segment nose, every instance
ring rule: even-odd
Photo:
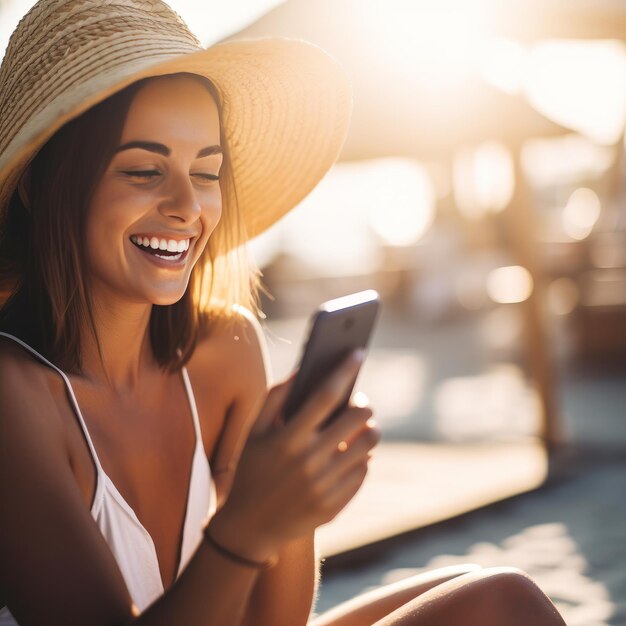
[[[171,174],[166,196],[159,205],[159,211],[166,217],[170,217],[185,223],[189,223],[195,221],[200,216],[202,209],[198,195],[188,175],[180,174]]]

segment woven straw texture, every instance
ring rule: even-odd
[[[188,71],[211,79],[222,98],[224,130],[230,146],[239,203],[250,238],[263,231],[302,199],[311,190],[337,158],[347,130],[351,108],[351,92],[344,72],[326,53],[306,42],[282,39],[234,41],[204,49],[179,16],[160,0],[40,0],[22,20],[11,37],[0,71],[0,230],[9,200],[25,167],[48,139],[66,122],[130,83],[145,77]]]

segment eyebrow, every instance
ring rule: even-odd
[[[138,141],[131,141],[116,148],[115,154],[125,150],[137,148],[159,154],[166,157],[170,156],[171,150],[166,145],[154,142]],[[202,148],[197,154],[195,158],[202,158],[204,157],[223,153],[223,148],[219,145],[213,145]]]

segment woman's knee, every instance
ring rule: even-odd
[[[476,574],[483,583],[488,585],[495,592],[505,597],[512,597],[525,596],[529,594],[543,593],[526,572],[520,569],[513,567],[492,567],[483,569],[476,573]]]
[[[489,614],[506,616],[510,620],[514,612],[521,623],[536,624],[564,624],[552,602],[531,578],[522,570],[510,567],[500,567],[498,568],[487,568],[473,574],[476,578],[476,585],[482,589],[480,594],[482,602],[489,605]]]

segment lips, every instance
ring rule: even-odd
[[[168,250],[155,249],[149,246],[147,247],[139,244],[133,241],[133,245],[150,261],[161,267],[171,269],[178,269],[184,267],[189,253],[189,240],[187,240],[187,249],[182,252],[172,252]]]

